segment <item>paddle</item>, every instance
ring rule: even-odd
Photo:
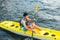
[[[36,5],[34,12],[34,19],[36,19],[35,16],[38,10],[38,5]],[[32,32],[32,39],[33,37],[33,30]],[[42,33],[43,32],[44,34],[44,31],[40,32]]]
[[[36,19],[35,16],[38,10],[38,5],[36,5],[34,12],[34,19]],[[33,30],[32,33],[32,38],[31,36],[32,39],[30,40],[33,40]]]
[[[35,16],[38,10],[38,5],[36,5],[34,12],[34,17],[36,20]]]

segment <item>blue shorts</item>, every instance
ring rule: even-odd
[[[20,26],[20,29],[24,31],[28,30],[25,28],[26,27]]]

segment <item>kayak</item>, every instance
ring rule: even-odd
[[[37,34],[33,32],[30,30],[25,30],[27,31],[21,30],[20,25],[20,23],[19,22],[11,21],[4,21],[0,23],[0,28],[2,28],[9,31],[19,35],[25,36],[32,37],[32,33],[33,34],[33,38],[38,38],[36,39],[45,38],[51,40],[60,40],[60,31],[55,30],[47,28],[40,27],[43,31],[38,30],[40,29],[34,28],[34,29],[37,33]]]

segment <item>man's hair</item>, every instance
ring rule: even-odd
[[[25,11],[23,15],[24,17],[28,15],[27,11],[26,13]]]

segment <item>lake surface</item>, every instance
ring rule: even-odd
[[[60,0],[0,0],[0,22],[4,20],[10,20],[14,21],[18,21],[24,16],[22,16],[24,12],[28,12],[30,17],[31,17],[31,18],[35,16],[36,20],[35,23],[40,26],[43,27],[49,28],[53,29],[58,30],[60,31],[60,7],[59,3],[60,5]],[[8,35],[10,36],[8,37],[11,37],[10,39],[9,40],[11,39],[14,40],[12,39],[16,40],[15,39],[19,40],[19,37],[18,36],[14,37],[15,36],[12,37],[12,36],[12,34],[11,36],[8,32],[7,34],[9,34],[7,35],[6,35],[6,39]],[[34,15],[36,5],[38,5],[38,8],[39,6],[37,13],[36,11],[36,15]],[[0,31],[1,33],[0,34],[4,33],[3,34],[4,36],[6,32],[4,31],[2,31],[4,32]],[[0,37],[0,39],[1,39],[1,38]]]

